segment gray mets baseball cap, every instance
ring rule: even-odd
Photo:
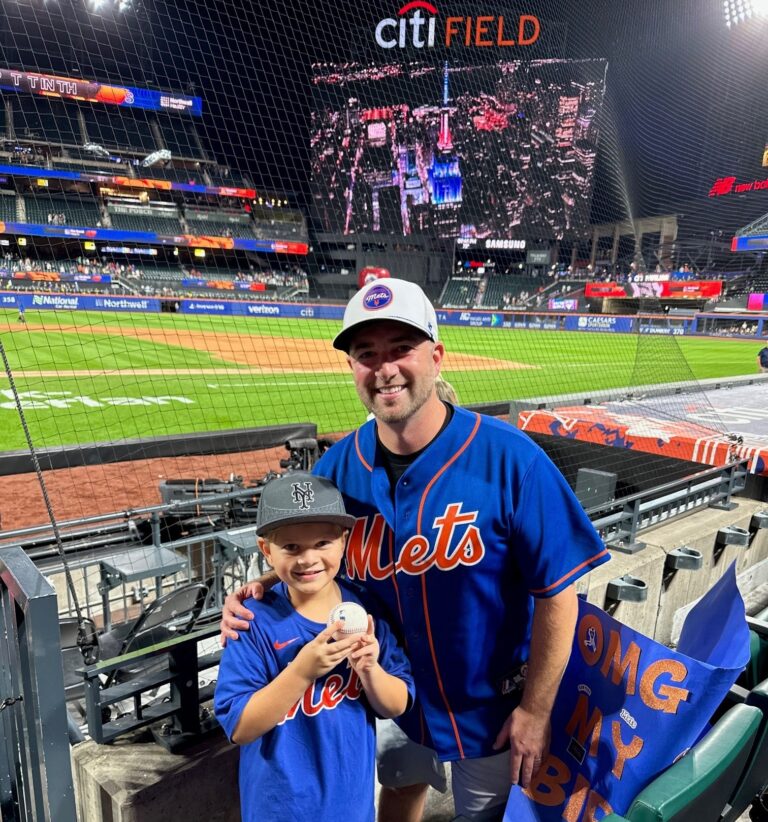
[[[345,309],[342,331],[336,336],[333,342],[334,348],[348,352],[353,334],[364,324],[380,320],[390,320],[400,322],[416,328],[433,341],[438,341],[438,330],[436,313],[434,308],[418,284],[401,279],[391,278],[377,280],[360,289],[350,300]]]
[[[260,536],[282,526],[314,522],[331,522],[348,530],[355,524],[355,518],[347,514],[341,494],[332,482],[325,478],[304,472],[291,472],[268,482],[262,491],[258,508],[256,533]]]

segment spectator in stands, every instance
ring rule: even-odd
[[[768,372],[768,346],[764,346],[759,352],[757,356],[757,360],[759,369],[762,373]]]

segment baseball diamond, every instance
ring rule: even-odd
[[[27,311],[27,324],[19,326],[12,311],[0,313],[0,324],[17,389],[36,445],[40,447],[314,420],[320,432],[349,430],[361,421],[360,403],[348,378],[343,355],[329,345],[337,322],[312,319],[297,321],[266,317],[236,317]],[[633,335],[483,328],[445,328],[440,331],[449,348],[443,373],[457,389],[463,404],[507,401],[516,397],[541,396],[682,379],[732,376],[754,372],[752,350],[742,340],[718,338],[672,338],[655,341],[670,350],[644,377],[635,366],[649,340]],[[6,375],[0,379],[0,412],[12,415],[0,429],[0,447],[7,450],[26,447]]]

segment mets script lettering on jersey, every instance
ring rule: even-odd
[[[349,669],[346,676],[334,673],[326,677],[315,698],[317,680],[306,690],[302,698],[292,707],[283,720],[279,724],[294,719],[300,710],[308,717],[315,716],[324,710],[333,710],[346,698],[352,700],[358,700],[363,690],[361,682],[356,672]]]
[[[292,492],[292,500],[303,510],[308,510],[310,507],[310,503],[314,501],[314,493],[312,488],[312,484],[309,480],[303,483],[297,482],[291,484]]]
[[[349,538],[347,549],[347,567],[350,578],[382,580],[397,572],[413,575],[421,575],[433,567],[443,571],[451,571],[460,565],[471,566],[481,562],[486,552],[479,529],[474,524],[479,516],[477,511],[461,512],[462,503],[452,503],[447,505],[443,514],[435,518],[432,525],[437,532],[432,543],[423,535],[416,535],[407,540],[400,549],[394,565],[389,560],[389,554],[383,550],[386,522],[379,513],[374,516],[367,530],[369,518],[361,518],[356,521]]]

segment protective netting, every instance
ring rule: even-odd
[[[63,519],[161,502],[159,483],[184,477],[256,480],[286,455],[280,449],[263,456],[247,428],[308,422],[324,435],[346,432],[365,419],[343,356],[330,347],[342,306],[367,268],[418,281],[439,307],[446,376],[462,402],[505,412],[510,401],[545,400],[556,415],[535,425],[514,406],[510,420],[533,432],[597,439],[632,450],[651,439],[658,455],[695,417],[703,438],[740,434],[697,381],[753,373],[764,330],[762,316],[746,314],[747,303],[762,309],[763,250],[759,222],[742,241],[748,251],[730,251],[735,232],[767,214],[764,18],[716,0],[684,0],[661,8],[657,2],[485,4],[162,2],[119,0],[7,0],[0,8],[0,256],[2,342],[10,367],[0,386],[0,445],[3,451],[39,452],[54,514]],[[46,520],[38,477],[24,459],[6,468],[2,529]],[[578,407],[589,395],[621,406],[580,421]],[[651,386],[686,383],[685,390],[646,408]],[[579,467],[600,467],[600,458],[583,454],[563,467],[570,478]],[[666,477],[656,463],[634,469],[647,486]],[[196,434],[195,445],[173,438]],[[217,433],[232,432],[225,449]]]

